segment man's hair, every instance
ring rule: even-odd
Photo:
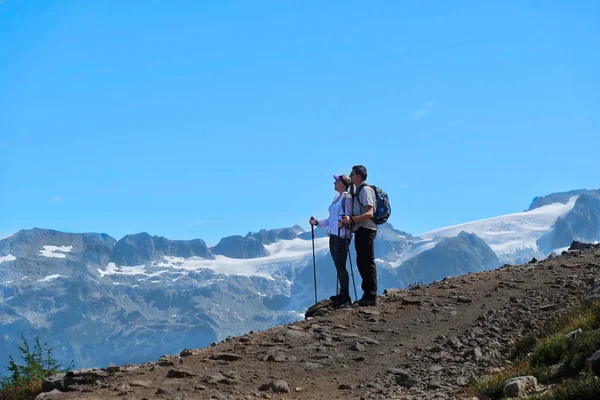
[[[362,180],[365,181],[367,180],[367,170],[365,166],[361,165],[357,165],[352,167],[352,172],[356,174],[361,176]]]

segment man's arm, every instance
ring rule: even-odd
[[[365,207],[364,205],[365,212],[362,214],[356,216],[352,216],[351,220],[355,222],[362,222],[367,221],[373,218],[374,212],[374,208],[370,205],[366,205]]]
[[[354,222],[352,223],[368,221],[373,218],[374,213],[374,209],[373,205],[375,200],[374,191],[370,188],[364,188],[359,194],[359,202],[364,205],[365,212],[359,215],[355,215],[348,218],[348,222],[343,221],[345,223]],[[369,196],[370,192],[373,192],[373,196]]]

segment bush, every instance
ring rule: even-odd
[[[21,335],[22,343],[18,347],[22,354],[21,357],[25,363],[24,365],[17,364],[12,355],[9,355],[9,362],[8,369],[12,375],[3,379],[0,385],[0,400],[25,400],[34,399],[41,391],[41,387],[45,378],[60,372],[69,372],[72,368],[72,363],[68,366],[66,370],[62,370],[57,362],[52,356],[52,348],[46,348],[47,344],[41,344],[39,339],[36,335],[34,347],[32,349],[23,334]]]
[[[535,397],[536,400],[597,400],[600,396],[600,380],[592,374],[588,373],[582,375],[579,379],[568,380],[557,386],[554,391],[548,394]]]
[[[535,397],[537,399],[551,400],[600,399],[600,383],[598,378],[587,372],[583,373],[586,359],[598,349],[600,344],[600,331],[591,329],[600,318],[600,302],[595,302],[592,306],[580,305],[561,317],[548,322],[538,333],[537,337],[533,334],[526,336],[516,343],[513,355],[517,360],[531,352],[532,354],[511,367],[482,379],[474,381],[470,384],[471,393],[483,399],[501,399],[503,395],[503,385],[510,378],[526,375],[531,375],[536,377],[540,383],[559,383],[562,376],[562,382],[552,393]],[[578,329],[583,330],[567,340],[566,335]]]
[[[558,363],[566,357],[568,349],[567,345],[567,341],[562,333],[559,333],[542,340],[538,343],[530,360],[530,364],[535,367],[545,365],[550,366]]]
[[[514,377],[529,375],[530,373],[529,367],[526,362],[522,362],[509,367],[499,372],[479,380],[474,381],[470,385],[474,394],[484,399],[499,399],[503,397],[503,388],[506,381]]]

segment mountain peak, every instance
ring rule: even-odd
[[[580,189],[564,192],[560,192],[554,193],[544,196],[537,196],[533,199],[531,204],[527,211],[530,211],[534,209],[539,208],[546,205],[557,203],[567,204],[571,197],[580,195],[583,193],[593,193],[600,194],[600,189],[596,190]]]

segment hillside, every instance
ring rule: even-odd
[[[483,376],[505,365],[518,339],[538,330],[548,321],[572,307],[590,293],[591,283],[599,278],[600,249],[570,251],[557,258],[516,266],[506,266],[496,270],[474,273],[407,290],[389,290],[376,307],[344,309],[333,311],[324,305],[310,311],[316,315],[303,321],[225,340],[208,348],[182,350],[180,355],[167,355],[154,362],[82,372],[71,378],[73,392],[56,394],[49,398],[72,399],[106,399],[118,396],[129,399],[181,398],[248,399],[259,397],[285,399],[435,399],[465,398],[464,387],[471,378]]]

